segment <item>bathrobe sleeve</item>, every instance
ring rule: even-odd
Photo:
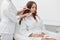
[[[41,40],[41,38],[39,37],[35,38],[37,37],[27,37],[23,35],[15,34],[14,36],[15,40]]]
[[[43,21],[39,16],[38,14],[37,16],[39,20],[39,26],[42,32],[44,32],[46,29]]]
[[[44,20],[40,19],[40,27],[42,32],[45,33],[46,28],[45,30],[45,24],[44,26],[43,21]]]
[[[24,35],[20,35],[20,38],[24,40],[41,40],[41,37],[28,37],[32,32],[27,32],[27,30]],[[25,35],[25,36],[24,36]]]
[[[27,37],[21,36],[20,38],[24,40],[41,40],[41,38],[39,37]]]

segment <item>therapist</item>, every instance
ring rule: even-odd
[[[11,0],[3,0],[1,7],[1,19],[0,28],[1,40],[13,40],[13,36],[15,29],[16,24],[18,19],[17,18],[17,11]]]

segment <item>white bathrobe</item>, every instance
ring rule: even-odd
[[[5,39],[2,40],[9,40],[10,37],[13,38],[11,35],[13,35],[14,31],[15,31],[15,27],[17,22],[17,15],[16,14],[17,14],[17,11],[14,5],[13,5],[13,3],[11,2],[11,0],[3,0],[2,5],[1,5],[1,22],[0,22],[0,34],[1,34],[2,38],[4,37]],[[7,39],[4,37],[6,33],[6,37],[7,37]],[[3,37],[2,35],[4,35]],[[11,35],[8,34],[11,34]],[[9,38],[8,37],[9,37]],[[10,40],[11,40],[11,39]]]
[[[46,34],[44,35],[47,36],[52,37],[57,39],[57,37],[58,37],[56,33],[51,33],[53,32],[46,31],[44,24],[43,26],[43,21],[38,17],[36,17],[38,21],[37,23],[32,16],[28,16],[30,17],[25,17],[22,21],[20,26],[16,27],[15,37],[14,35],[15,40],[41,40],[41,37],[27,37],[32,33],[37,34],[41,34],[42,32]]]

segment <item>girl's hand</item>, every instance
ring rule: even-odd
[[[28,36],[30,37],[44,37],[44,35],[42,34],[33,34],[33,33]]]
[[[33,34],[33,33],[28,36],[30,37],[39,37],[39,34]]]

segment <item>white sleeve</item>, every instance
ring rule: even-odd
[[[27,37],[22,35],[16,34],[14,36],[15,40],[41,40],[41,37]]]
[[[21,36],[21,39],[26,40],[41,40],[41,38],[39,37],[27,37]]]
[[[44,34],[46,29],[42,19],[38,16],[39,22],[39,28],[41,29],[41,33],[42,31]]]
[[[43,20],[40,20],[40,25],[42,33],[43,32],[46,30],[45,27],[44,23],[43,25]]]
[[[3,12],[11,21],[16,22],[18,21],[17,12],[16,7],[15,9],[14,5],[10,4],[9,3],[8,8],[4,9]]]
[[[5,10],[5,15],[13,22],[17,22],[18,20],[17,14],[16,16],[13,12],[9,12],[8,10]]]
[[[16,22],[17,20],[17,15],[16,17],[17,12],[16,8],[12,2],[9,2],[5,0],[5,1],[2,2],[1,9],[1,14],[6,15],[11,21]]]
[[[41,30],[46,36],[48,34],[47,29],[46,29],[44,24],[42,19],[41,24]]]

